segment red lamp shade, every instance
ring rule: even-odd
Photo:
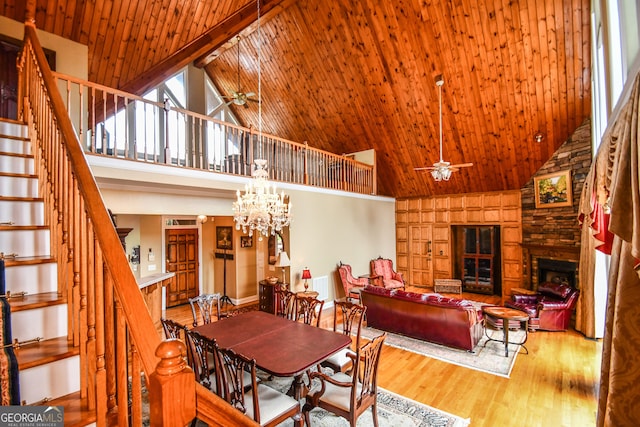
[[[309,269],[303,269],[302,275],[302,279],[310,279],[312,278]]]

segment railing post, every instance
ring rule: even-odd
[[[151,427],[159,426],[178,426],[182,427],[189,423],[196,417],[195,375],[182,356],[186,353],[186,347],[180,340],[170,339],[162,342],[156,350],[155,355],[161,359],[155,371],[151,373],[149,381],[150,423]]]

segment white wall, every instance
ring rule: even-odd
[[[37,30],[38,37],[43,48],[56,51],[56,71],[86,80],[88,77],[88,46],[45,32],[41,30]],[[0,33],[18,40],[24,40],[24,26],[22,23],[0,16]]]
[[[337,265],[340,261],[351,264],[355,275],[369,274],[369,261],[381,255],[395,260],[395,199],[389,198],[354,194],[338,191],[322,190],[298,185],[280,184],[280,188],[288,194],[293,205],[293,222],[289,228],[289,241],[286,249],[291,260],[290,277],[293,289],[302,290],[300,276],[303,268],[308,267],[314,277],[329,276],[329,300],[343,296],[342,284],[336,274]],[[228,176],[221,174],[154,165],[142,164],[125,160],[109,159],[88,155],[88,159],[102,193],[106,205],[115,215],[186,215],[231,216],[233,201],[236,189],[242,189],[249,178]],[[202,258],[203,273],[211,270],[210,257],[204,254]],[[264,276],[282,274],[272,266],[268,266]],[[258,243],[254,235],[254,245]],[[141,235],[141,240],[147,239]]]

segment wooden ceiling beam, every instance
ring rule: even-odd
[[[227,41],[218,46],[213,47],[203,55],[194,60],[194,66],[200,68],[204,68],[227,50],[233,48],[237,43],[237,39],[233,35],[227,39]],[[264,23],[268,22],[270,19],[289,7],[292,4],[297,0],[281,0],[274,3],[272,7],[267,11],[265,5],[261,6],[261,20]],[[244,39],[245,39],[257,29],[257,9],[254,5],[255,13],[253,21],[237,32],[236,35]]]
[[[239,33],[257,20],[257,3],[251,2],[242,7],[205,33],[160,62],[156,64],[142,74],[123,85],[118,89],[135,94],[142,94],[159,84],[196,58],[203,57],[207,54],[219,48],[235,35]],[[294,0],[263,0],[261,6],[261,12],[265,17],[275,8],[278,12],[284,10],[283,3],[291,4]]]

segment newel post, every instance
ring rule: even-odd
[[[157,348],[155,355],[161,359],[155,370],[150,376],[149,392],[150,402],[150,423],[152,427],[159,426],[178,426],[182,427],[188,424],[196,417],[195,377],[193,371],[187,364],[183,356],[186,352],[186,347],[179,339],[164,340]]]

